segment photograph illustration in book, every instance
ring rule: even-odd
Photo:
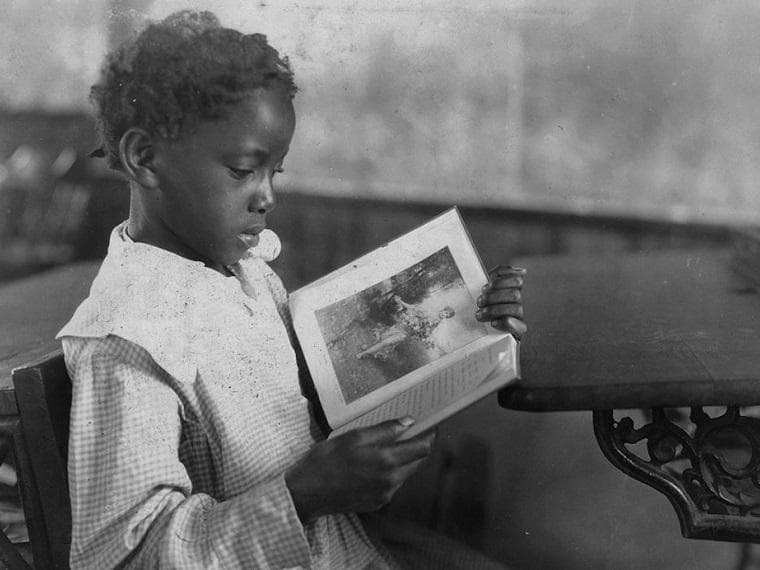
[[[317,323],[326,345],[345,402],[350,403],[391,382],[489,333],[486,327],[475,319],[475,303],[447,246],[426,258],[389,278],[359,292],[315,311]]]

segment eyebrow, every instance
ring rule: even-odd
[[[252,157],[262,162],[266,160],[269,156],[270,152],[262,148],[254,147],[247,148],[242,148],[226,154],[230,157],[238,157],[243,156],[248,157]]]
[[[270,156],[270,151],[257,147],[250,147],[252,148],[242,149],[232,153],[226,154],[228,158],[244,156],[254,158],[259,164],[265,162]],[[278,162],[282,161],[290,150],[288,146],[284,151]]]

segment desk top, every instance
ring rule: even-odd
[[[74,310],[86,296],[100,262],[74,264],[55,269],[24,279],[12,282],[0,288],[0,414],[15,413],[16,408],[13,393],[11,374],[12,369],[55,350],[61,344],[53,338],[72,314]]]
[[[678,407],[696,405],[760,405],[760,296],[758,290],[739,280],[730,270],[730,251],[709,250],[585,257],[563,256],[519,259],[519,264],[529,268],[523,297],[529,331],[521,347],[522,380],[499,394],[501,406],[537,411]]]

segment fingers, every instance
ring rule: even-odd
[[[489,282],[492,282],[498,279],[502,278],[519,277],[524,276],[527,272],[526,268],[519,267],[499,265],[489,271]]]
[[[407,429],[413,425],[414,421],[412,417],[404,417],[402,418],[386,421],[376,425],[365,428],[361,428],[349,433],[353,433],[360,441],[364,445],[379,445],[393,442]]]
[[[513,288],[507,289],[489,290],[485,292],[478,298],[477,303],[478,307],[483,307],[496,304],[505,303],[518,303],[522,302],[522,293],[519,289]]]
[[[374,508],[380,508],[389,502],[398,490],[411,475],[417,471],[427,458],[431,451],[435,435],[432,431],[405,441],[392,443],[378,451],[380,463],[376,467],[379,477],[376,482],[381,494],[374,497]]]
[[[503,317],[513,317],[518,319],[522,319],[524,315],[524,311],[522,305],[518,303],[497,303],[499,304],[490,305],[483,307],[476,312],[476,318],[479,320],[484,322]]]
[[[389,448],[390,452],[393,456],[394,461],[396,465],[404,465],[419,461],[427,457],[431,452],[435,439],[435,432],[428,432],[406,440],[394,443]]]
[[[382,449],[383,458],[388,464],[397,466],[406,464],[425,457],[430,453],[435,437],[435,431],[429,431],[403,441],[398,441],[399,436],[413,424],[413,420],[409,417],[388,421],[366,428],[361,428],[351,432],[358,446]]]
[[[511,334],[518,340],[519,340],[526,334],[528,327],[523,321],[512,317],[504,317],[491,320],[491,326],[498,329]]]
[[[523,287],[525,275],[527,274],[527,270],[523,268],[519,268],[508,266],[498,266],[489,272],[489,279],[487,284],[483,288],[483,292],[510,288],[519,289]]]
[[[478,310],[475,317],[482,322],[489,322],[493,327],[512,334],[519,340],[527,331],[527,327],[522,320],[524,315],[522,304],[522,289],[527,271],[523,268],[510,266],[498,266],[489,271],[489,282],[483,287],[481,296],[477,299]]]
[[[485,291],[492,289],[515,288],[522,288],[524,281],[524,276],[520,275],[515,275],[507,277],[496,277],[490,280],[488,284],[482,288]]]

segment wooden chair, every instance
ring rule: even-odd
[[[71,513],[67,477],[67,461],[69,426],[69,416],[71,404],[71,384],[60,349],[43,357],[37,361],[14,370],[12,374],[19,415],[18,429],[14,439],[14,449],[21,497],[29,535],[35,569],[69,569],[68,561],[71,538]]]

